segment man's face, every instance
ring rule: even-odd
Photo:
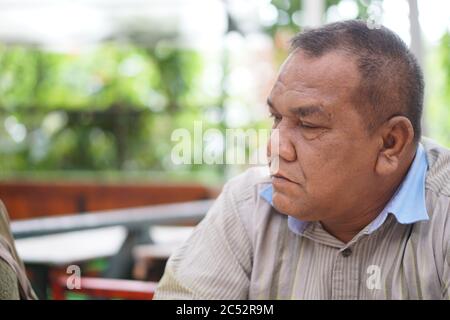
[[[370,194],[372,185],[376,182],[374,170],[377,156],[377,146],[367,132],[364,120],[356,110],[352,100],[360,80],[355,62],[347,56],[337,51],[328,53],[318,58],[312,58],[297,50],[291,54],[283,66],[268,100],[270,111],[274,118],[273,129],[278,129],[279,139],[278,151],[270,146],[268,151],[271,159],[278,154],[279,168],[272,178],[274,190],[273,201],[276,208],[281,212],[306,221],[333,219],[348,214],[353,210],[364,208],[364,198]]]

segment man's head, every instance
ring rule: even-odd
[[[283,65],[276,83],[269,97],[268,102],[279,137],[278,151],[269,150],[271,157],[279,156],[279,171],[275,173],[288,179],[273,177],[274,204],[280,211],[305,220],[328,220],[333,221],[355,212],[363,214],[376,210],[388,200],[406,172],[414,154],[416,144],[422,134],[420,125],[423,100],[423,77],[417,62],[404,43],[392,32],[385,28],[371,30],[362,21],[346,21],[303,32],[296,36],[292,42],[293,51]]]

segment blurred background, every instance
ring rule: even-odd
[[[178,0],[0,0],[0,198],[8,209],[18,248],[40,298],[151,298],[151,292],[162,273],[166,259],[177,245],[188,237],[192,228],[204,214],[224,181],[245,169],[245,165],[174,164],[170,157],[174,142],[170,139],[174,128],[184,128],[193,133],[195,120],[202,121],[203,129],[214,128],[224,133],[227,128],[270,128],[266,100],[280,65],[288,53],[290,37],[304,28],[341,20],[360,18],[372,25],[383,24],[399,34],[416,55],[425,72],[426,90],[424,134],[450,148],[450,1],[441,0]],[[222,137],[204,140],[203,146],[224,154],[226,148]],[[81,288],[69,289],[68,281],[77,281],[77,272],[67,266],[79,267],[85,279]],[[246,151],[250,156],[263,146],[248,146]]]

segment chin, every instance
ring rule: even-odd
[[[303,202],[302,204],[298,203],[298,197],[295,200],[282,194],[274,194],[273,201],[274,206],[280,213],[291,216],[300,220],[307,221],[317,221],[319,220],[316,214],[312,212],[316,210],[312,210],[307,206]]]
[[[281,213],[292,216],[299,216],[299,213],[303,211],[304,213],[302,206],[296,205],[294,201],[284,195],[279,195],[274,194],[273,200],[273,204],[276,209]]]

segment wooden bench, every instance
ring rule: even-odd
[[[48,216],[56,216],[77,213],[83,213],[114,209],[138,207],[159,204],[173,203],[215,198],[216,192],[199,184],[176,184],[172,183],[162,184],[101,183],[97,182],[52,182],[2,181],[0,185],[0,197],[8,209],[11,220],[25,219]]]

